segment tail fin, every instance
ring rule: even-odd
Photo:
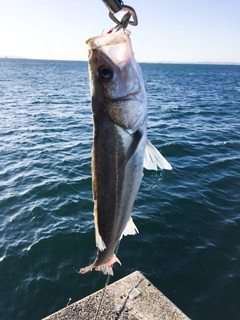
[[[108,274],[113,275],[113,271],[112,267],[116,261],[118,263],[121,265],[121,263],[119,259],[117,258],[115,254],[114,253],[113,257],[104,264],[101,265],[95,268],[96,271],[100,271],[107,275]]]
[[[94,264],[91,265],[87,267],[83,268],[81,268],[79,272],[80,274],[84,274],[93,269],[93,267],[96,271],[100,271],[104,273],[104,274],[108,274],[113,275],[113,272],[112,267],[116,261],[118,263],[121,265],[121,263],[119,259],[117,258],[115,254],[114,254],[110,260],[109,260],[105,263],[99,266],[94,266]]]
[[[84,268],[81,268],[79,272],[80,274],[84,274],[87,273],[87,272],[92,270],[92,265]]]

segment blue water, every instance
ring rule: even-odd
[[[113,282],[135,270],[140,270],[147,278],[192,319],[240,319],[240,89],[240,66],[207,65],[141,64],[149,102],[148,136],[150,141],[157,147],[173,166],[173,171],[146,171],[133,209],[133,217],[140,234],[123,238],[117,255],[123,264],[114,268]],[[92,262],[96,254],[94,234],[91,174],[92,117],[88,75],[86,62],[72,62],[0,59],[0,301],[0,319],[40,319],[66,306],[70,298],[74,302],[103,287],[106,279],[104,275],[94,271],[80,276],[76,271]]]

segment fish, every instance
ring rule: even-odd
[[[115,252],[123,236],[135,234],[139,232],[131,217],[133,205],[142,179],[144,167],[151,170],[166,169],[172,169],[171,165],[147,139],[147,126],[148,104],[141,68],[135,60],[130,37],[122,29],[113,33],[101,35],[91,38],[86,42],[88,46],[88,61],[94,130],[94,135],[92,151],[92,184],[94,208],[95,236],[97,251],[97,256],[95,260],[90,266],[80,269],[79,273],[83,274],[93,269],[113,276],[112,268],[115,262],[122,264],[115,254]]]

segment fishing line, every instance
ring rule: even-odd
[[[94,320],[97,320],[97,318],[99,314],[102,303],[106,289],[109,283],[110,277],[112,275],[108,274],[107,277],[104,288],[103,289],[100,301],[98,307]],[[115,251],[115,255],[117,255],[117,252],[119,248],[120,242],[119,242]]]
[[[94,320],[97,320],[98,314],[99,314],[102,303],[104,297],[105,291],[110,279],[110,274],[108,274],[107,277],[104,288],[102,292],[101,299],[99,304],[98,307]]]

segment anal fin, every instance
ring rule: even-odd
[[[98,220],[97,205],[95,201],[94,206],[94,211],[95,227],[95,239],[97,248],[101,251],[105,250],[106,248],[106,246],[100,234],[98,226]]]
[[[102,251],[106,249],[106,246],[102,238],[99,233],[100,232],[96,232],[95,236],[96,240],[96,245],[99,250]]]

